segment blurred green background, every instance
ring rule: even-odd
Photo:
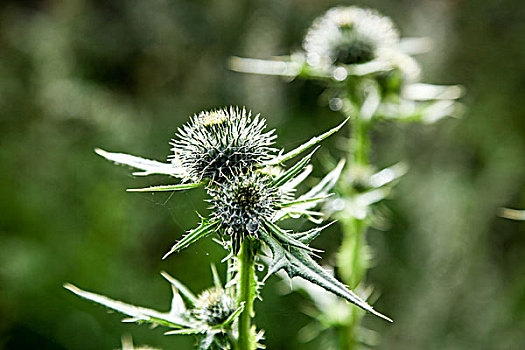
[[[404,159],[411,167],[386,205],[390,224],[386,231],[371,231],[368,237],[376,258],[367,278],[382,295],[375,307],[395,319],[394,325],[367,316],[366,326],[382,335],[378,349],[525,349],[525,224],[496,217],[498,206],[525,208],[525,118],[523,104],[525,81],[525,6],[521,0],[332,1],[266,0],[234,1],[132,0],[25,0],[0,3],[0,282],[0,349],[116,349],[123,334],[132,334],[135,343],[167,349],[192,349],[193,339],[179,336],[164,337],[161,329],[119,323],[120,317],[70,294],[61,287],[64,281],[123,300],[167,311],[171,289],[158,272],[166,270],[198,292],[210,285],[209,263],[223,258],[224,252],[208,238],[165,261],[159,259],[182,233],[199,221],[195,211],[206,212],[202,190],[171,195],[126,193],[123,189],[162,183],[166,178],[133,178],[127,168],[114,166],[92,153],[95,146],[164,160],[169,153],[168,141],[188,116],[207,108],[242,104],[267,118],[270,127],[279,129],[278,145],[289,148],[338,123],[342,118],[317,102],[322,88],[313,82],[297,81],[287,83],[276,77],[247,76],[228,71],[226,64],[229,55],[264,58],[296,51],[310,22],[332,5],[351,4],[373,7],[394,19],[405,36],[430,36],[435,50],[418,58],[424,69],[424,82],[447,84],[459,83],[467,87],[463,119],[445,119],[434,125],[382,123],[374,131],[374,163],[384,167]],[[268,349],[318,349],[323,347],[321,338],[302,345],[295,335],[311,320],[302,312],[310,303],[298,294],[280,295],[278,277],[272,278],[263,292],[264,302],[257,303],[257,325],[266,331]],[[325,250],[323,263],[333,263],[340,235],[335,225],[314,244]],[[325,142],[318,159],[339,154],[337,137]]]

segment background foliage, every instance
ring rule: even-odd
[[[168,310],[171,292],[159,272],[165,270],[198,291],[210,286],[209,262],[222,258],[223,250],[209,239],[163,262],[160,258],[171,244],[199,220],[194,211],[206,211],[201,190],[173,194],[129,194],[123,189],[154,184],[156,179],[137,179],[97,157],[91,150],[97,146],[165,160],[175,128],[199,110],[226,105],[244,105],[266,117],[270,126],[279,129],[279,144],[289,148],[340,121],[339,116],[318,103],[319,85],[297,80],[288,85],[278,78],[242,75],[226,70],[229,55],[264,58],[297,49],[310,22],[329,7],[351,2],[254,0],[246,1],[169,1],[26,0],[2,2],[0,8],[0,165],[0,349],[109,349],[119,347],[121,334],[132,333],[136,343],[165,348],[191,348],[191,338],[162,336],[162,331],[118,323],[119,317],[70,295],[61,287],[64,281],[126,301]],[[396,1],[375,0],[350,3],[375,8],[394,19],[405,36],[431,36],[435,50],[419,57],[428,83],[461,83],[467,88],[466,113],[461,120],[444,120],[433,126],[383,123],[374,132],[374,161],[384,167],[403,159],[412,167],[384,208],[389,224],[385,231],[373,230],[369,236],[376,262],[369,279],[382,294],[376,307],[396,320],[393,325],[369,317],[366,325],[382,334],[379,349],[525,349],[525,224],[496,217],[498,206],[525,207],[525,121],[522,103],[524,82],[525,8],[522,1],[456,0]],[[282,286],[274,276],[263,293],[264,301],[257,304],[257,325],[266,330],[268,349],[304,349],[295,336],[310,320],[302,313],[309,305],[299,294],[281,295]],[[326,251],[323,259],[332,264],[340,236],[335,224],[316,243]],[[325,144],[324,157],[339,155],[336,137]],[[305,348],[318,349],[320,340],[313,341]]]

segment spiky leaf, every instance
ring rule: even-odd
[[[337,221],[333,221],[321,227],[316,227],[310,230],[303,232],[299,232],[291,234],[292,237],[297,240],[305,244],[309,244],[311,242],[317,237],[318,237],[321,232],[321,231],[335,223]]]
[[[298,174],[304,169],[309,162],[315,150],[314,151],[306,156],[285,172],[279,176],[274,180],[273,181],[272,185],[275,187],[279,187],[284,185],[289,181],[290,181]]]
[[[286,202],[281,205],[283,209],[278,212],[275,217],[275,222],[291,216],[307,216],[311,221],[320,223],[323,220],[315,219],[315,216],[323,216],[319,213],[311,212],[310,209],[315,207],[320,202],[332,195],[328,193],[335,185],[340,176],[345,163],[342,159],[335,168],[331,171],[315,186],[309,191],[295,200],[296,201]],[[287,184],[293,181],[292,179]]]
[[[305,200],[322,196],[328,196],[329,192],[335,185],[339,179],[343,168],[345,164],[345,160],[344,159],[338,162],[336,167],[332,170],[315,186],[309,191],[303,195],[298,198],[298,200]],[[308,206],[309,209],[314,206]]]
[[[295,200],[282,203],[280,206],[282,208],[290,208],[290,210],[295,209],[289,207],[293,207],[298,206],[305,204],[315,206],[318,202],[323,201],[333,195],[334,194],[329,194],[327,195],[322,195],[317,197],[305,198]]]
[[[336,127],[318,136],[314,137],[307,142],[301,145],[293,150],[272,159],[264,163],[266,165],[277,165],[298,155],[306,150],[311,147],[317,145],[317,144],[341,129],[344,124],[348,121],[348,118]]]
[[[165,185],[154,186],[145,188],[127,189],[128,192],[153,192],[174,191],[178,191],[190,189],[202,186],[205,184],[201,183],[191,183],[189,184]]]
[[[116,153],[108,152],[98,148],[94,151],[99,155],[118,164],[125,165],[142,170],[142,172],[134,172],[133,175],[144,176],[154,174],[162,174],[180,177],[181,173],[181,169],[170,163],[165,163],[140,157],[122,153]]]
[[[292,237],[291,235],[281,228],[273,223],[265,219],[264,224],[267,231],[269,233],[277,240],[283,244],[306,250],[310,252],[319,251],[308,246]]]
[[[229,325],[244,311],[245,303],[243,302],[241,302],[240,306],[221,324],[214,327],[216,329],[221,328],[225,328]]]
[[[164,271],[161,271],[161,274],[172,286],[174,288],[179,292],[182,297],[188,304],[191,308],[195,308],[195,302],[197,301],[197,297],[182,283]]]
[[[196,334],[203,333],[203,329],[201,328],[186,328],[184,329],[179,329],[171,331],[166,332],[163,334],[168,335],[191,335]]]
[[[219,220],[211,221],[212,222],[202,219],[200,225],[196,228],[190,231],[170,249],[170,251],[164,255],[162,259],[164,259],[174,252],[177,252],[181,250],[186,248],[198,240],[206,236],[216,229],[219,223]]]
[[[219,289],[223,289],[222,283],[218,274],[215,264],[211,263],[211,269],[214,285],[215,288]]]
[[[325,289],[339,296],[369,312],[386,320],[392,322],[391,319],[374,310],[371,306],[326,271],[312,259],[308,251],[289,245],[284,245],[262,229],[259,235],[262,239],[269,247],[272,252],[273,257],[272,262],[269,268],[268,274],[265,278],[283,268],[291,278],[298,276],[320,286]]]
[[[300,63],[287,60],[266,60],[236,57],[234,56],[229,59],[229,68],[234,71],[238,72],[255,74],[283,76],[288,77],[295,77],[301,72],[302,66]]]
[[[525,210],[519,210],[507,208],[500,208],[499,212],[499,216],[505,218],[513,220],[518,220],[522,221],[525,220]]]
[[[144,322],[161,325],[173,328],[181,328],[192,327],[191,323],[184,319],[183,315],[174,312],[164,313],[154,310],[129,304],[119,301],[111,299],[105,296],[85,291],[71,284],[67,283],[63,287],[81,297],[92,301],[131,317],[132,320],[136,322]]]
[[[292,179],[285,183],[281,188],[284,191],[292,191],[296,189],[296,187],[300,185],[311,173],[313,169],[312,165],[310,164],[304,168],[302,172],[297,175]]]

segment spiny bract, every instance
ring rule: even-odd
[[[270,155],[274,150],[271,146],[275,138],[274,129],[265,133],[266,121],[258,115],[254,117],[244,109],[237,109],[233,107],[211,111],[204,111],[192,117],[188,123],[179,128],[175,138],[171,143],[174,154],[170,156],[172,163],[182,169],[184,180],[190,182],[201,182],[204,178],[219,182],[238,173],[246,173],[265,160],[269,159]]]
[[[352,64],[363,63],[373,60],[376,56],[379,49],[395,45],[399,39],[399,34],[392,21],[387,17],[382,16],[372,10],[352,6],[348,7],[336,7],[329,10],[322,16],[315,20],[305,37],[303,44],[309,65],[325,67],[340,64]]]

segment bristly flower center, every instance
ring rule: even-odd
[[[372,46],[365,42],[357,40],[351,43],[343,43],[335,47],[333,54],[334,59],[334,63],[339,64],[350,64],[363,63],[372,60],[374,57],[374,50]]]
[[[274,150],[271,146],[275,138],[274,131],[265,132],[266,124],[265,120],[256,115],[253,119],[250,113],[244,109],[240,110],[232,108],[207,112],[202,112],[192,118],[190,122],[178,129],[177,137],[172,142],[173,149],[172,162],[183,169],[185,181],[200,182],[205,179],[221,182],[235,174],[243,174],[252,170],[263,161],[269,159],[271,154]]]
[[[373,44],[369,41],[359,37],[358,33],[355,31],[353,23],[342,23],[339,27],[339,31],[341,35],[341,40],[335,44],[332,50],[331,56],[335,64],[352,64],[363,63],[372,60],[375,54]]]

